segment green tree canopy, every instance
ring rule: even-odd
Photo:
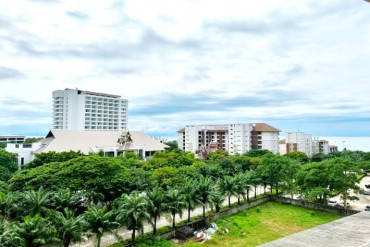
[[[77,152],[73,151],[65,152],[61,152],[49,151],[51,152],[37,154],[34,160],[33,160],[25,165],[24,164],[24,169],[28,169],[37,167],[46,164],[53,162],[64,162],[85,155],[79,151]]]
[[[74,191],[92,191],[103,194],[106,201],[110,201],[118,197],[124,192],[129,192],[128,189],[130,186],[130,172],[128,168],[124,166],[119,158],[92,156],[83,156],[64,162],[58,162],[50,163],[31,169],[23,170],[15,174],[9,183],[12,190],[24,190],[22,189],[36,190],[41,187],[51,190],[57,190],[60,188],[68,188]]]

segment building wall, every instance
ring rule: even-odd
[[[266,149],[279,154],[279,138],[278,140],[279,132],[261,132],[255,136],[256,142],[259,146],[253,147],[252,143],[253,125],[251,124],[230,124],[228,125],[193,125],[187,126],[182,130],[178,132],[178,148],[182,150],[197,153],[199,149],[207,148],[211,141],[213,144],[217,143],[219,149],[226,151],[231,155],[238,154],[236,153],[242,154],[247,152],[254,148]]]
[[[125,99],[121,99],[120,96],[96,93],[72,89],[68,89],[64,90],[53,91],[52,95],[53,97],[53,129],[78,130],[123,130],[127,129],[127,113],[128,101]]]
[[[297,152],[302,152],[309,156],[309,157],[313,155],[312,148],[313,144],[312,143],[312,135],[308,134],[306,134],[303,132],[288,132],[287,134],[286,132],[286,137],[287,153],[292,152],[299,151]]]
[[[17,159],[19,167],[20,167],[30,162],[34,159],[34,154],[32,153],[41,147],[41,144],[39,143],[33,143],[31,144],[8,144],[6,148],[6,151],[17,154]]]
[[[237,153],[242,154],[247,152],[250,151],[251,147],[251,136],[252,126],[249,124],[230,124],[228,127],[228,149],[225,149],[229,152],[228,153],[233,155]]]
[[[23,143],[25,140],[25,136],[8,135],[2,135],[4,136],[0,136],[0,142],[9,143]]]

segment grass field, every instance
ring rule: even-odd
[[[149,240],[138,244],[137,247],[199,247],[203,246],[242,247],[257,246],[291,234],[305,230],[344,217],[339,215],[330,213],[307,209],[301,207],[283,204],[275,202],[268,202],[256,207],[242,211],[232,216],[215,221],[220,230],[208,241],[203,244],[195,243],[189,241],[183,244],[175,244],[171,241],[165,240]],[[223,232],[226,228],[230,231],[227,233]]]
[[[220,231],[208,241],[201,245],[204,246],[256,246],[297,232],[338,219],[342,217],[338,215],[319,211],[311,210],[300,207],[282,204],[274,202],[268,202],[257,207],[242,211],[235,215],[216,221],[217,224],[221,231]],[[188,242],[180,246],[187,247],[201,246],[199,243]],[[229,233],[221,233],[225,229],[229,229]]]

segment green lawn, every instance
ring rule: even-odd
[[[201,246],[256,246],[306,229],[338,219],[342,217],[338,215],[319,211],[311,210],[300,207],[282,204],[274,202],[269,202],[254,208],[240,212],[238,214],[216,221],[217,224],[221,230],[225,229],[229,229],[229,233],[223,233],[221,231]],[[200,246],[200,244],[188,242],[180,246],[187,247]]]
[[[301,207],[272,202],[268,202],[256,207],[242,211],[232,216],[216,221],[219,231],[208,241],[203,244],[195,243],[189,241],[184,244],[176,245],[173,242],[165,240],[155,241],[151,240],[137,245],[139,247],[193,247],[210,246],[235,247],[240,246],[244,247],[253,246],[257,246],[288,235],[322,224],[341,218],[342,216],[330,213],[307,209]],[[224,229],[229,229],[228,233],[223,232]]]

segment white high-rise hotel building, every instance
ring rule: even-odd
[[[128,100],[120,97],[122,96],[94,92],[84,91],[76,89],[67,89],[63,90],[52,91],[53,103],[53,129],[74,130],[127,130],[127,118]]]

